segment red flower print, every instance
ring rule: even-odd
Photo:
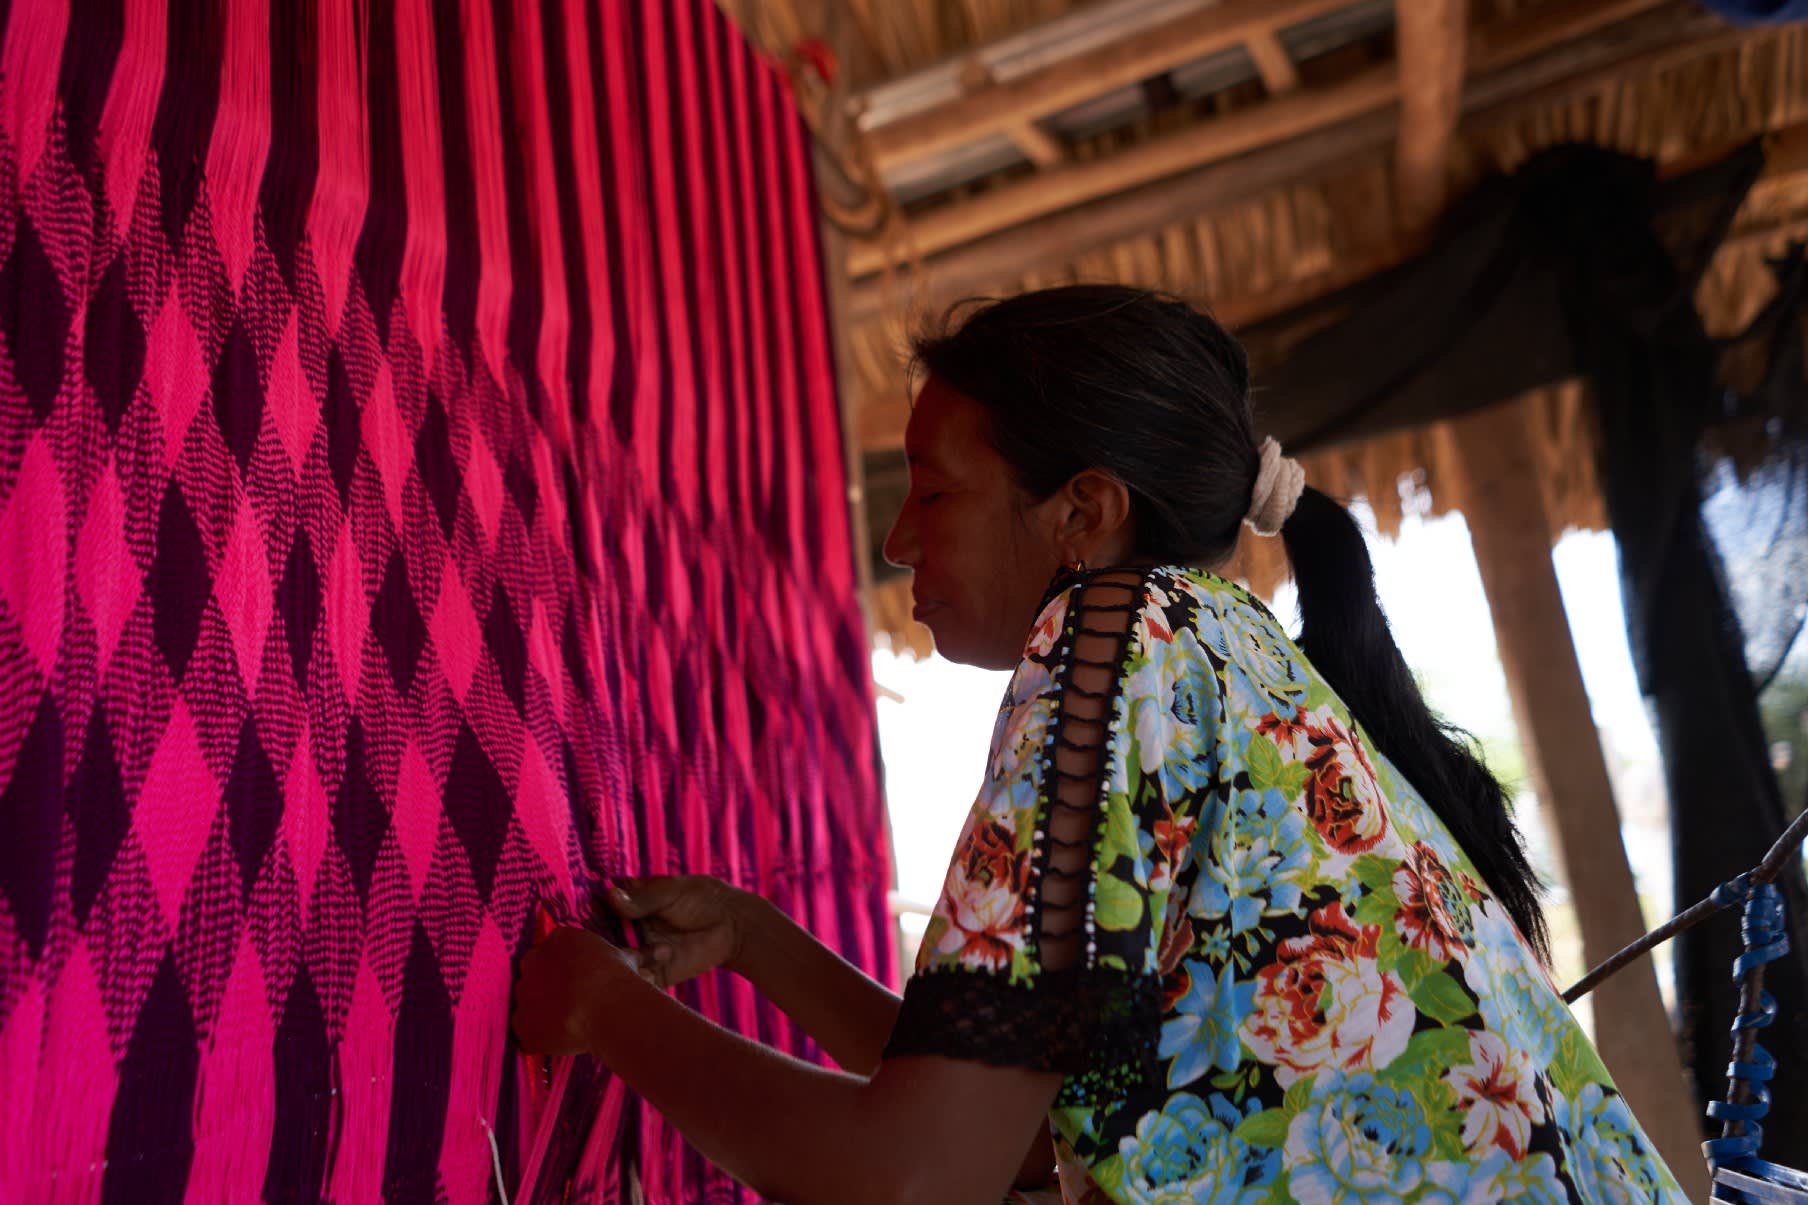
[[[1015,851],[1012,831],[995,821],[987,821],[975,828],[965,848],[951,868],[939,910],[950,922],[936,947],[937,954],[954,954],[963,964],[995,970],[1009,968],[1015,951],[1024,947],[1025,899],[1029,874],[1029,851]]]
[[[1278,942],[1274,961],[1258,970],[1254,1009],[1243,1024],[1242,1038],[1259,1060],[1275,1067],[1277,1079],[1284,1087],[1326,1065],[1347,1070],[1383,1068],[1403,1051],[1412,1033],[1416,1012],[1398,975],[1378,969],[1377,954],[1380,926],[1356,926],[1338,901],[1315,910],[1309,917],[1309,934]]]
[[[1039,616],[1027,642],[1026,655],[1046,655],[1053,651],[1058,644],[1065,624],[1066,605],[1051,605]]]
[[[1027,871],[1027,855],[1014,850],[1015,841],[1013,832],[997,821],[989,821],[977,826],[963,854],[963,860],[969,876],[979,878],[988,883],[1004,880],[1014,880],[1019,873]]]
[[[1393,876],[1393,886],[1401,905],[1396,915],[1396,930],[1407,945],[1423,951],[1439,961],[1448,961],[1466,946],[1466,936],[1472,926],[1468,914],[1468,904],[1462,888],[1427,844],[1416,841]]]
[[[1197,818],[1190,816],[1175,820],[1170,807],[1166,818],[1158,820],[1153,825],[1154,844],[1150,890],[1156,892],[1166,890],[1172,881],[1173,872],[1180,866],[1197,827]]]
[[[1511,1050],[1498,1035],[1480,1031],[1470,1034],[1471,1062],[1453,1066],[1444,1074],[1455,1093],[1458,1110],[1464,1114],[1462,1138],[1466,1150],[1479,1158],[1491,1146],[1497,1146],[1516,1161],[1526,1156],[1533,1127],[1545,1119],[1545,1108],[1536,1091],[1534,1071],[1527,1052]]]
[[[1264,716],[1256,722],[1255,731],[1259,734],[1267,737],[1275,744],[1285,749],[1292,749],[1299,739],[1308,735],[1307,714],[1302,706],[1289,714],[1274,713]]]
[[[1315,713],[1307,734],[1310,751],[1304,761],[1309,773],[1304,792],[1308,816],[1331,848],[1346,854],[1359,854],[1375,848],[1387,834],[1388,824],[1377,777],[1357,730],[1342,723],[1327,707]]]

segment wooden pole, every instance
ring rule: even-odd
[[[1396,206],[1402,229],[1425,229],[1442,211],[1446,195],[1449,154],[1460,115],[1465,65],[1466,0],[1396,0],[1396,41],[1401,80],[1399,137],[1396,146]]]
[[[1620,819],[1550,554],[1550,531],[1531,431],[1528,401],[1522,400],[1490,408],[1436,428],[1455,481],[1489,604],[1501,662],[1532,780],[1549,819],[1578,917],[1587,964],[1601,961],[1644,933],[1645,926],[1620,831]],[[1707,1182],[1699,1146],[1703,1132],[1650,960],[1642,959],[1595,989],[1596,1048],[1635,1114],[1691,1199],[1706,1199]]]

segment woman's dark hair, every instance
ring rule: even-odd
[[[1127,485],[1135,511],[1138,558],[1209,567],[1225,562],[1235,550],[1261,460],[1250,406],[1247,360],[1241,345],[1215,321],[1177,298],[1119,285],[1076,285],[1033,292],[951,313],[946,329],[914,340],[915,361],[925,372],[978,403],[989,415],[991,440],[1032,498],[1046,499],[1084,468],[1104,469]],[[1308,486],[1281,532],[1296,582],[1302,626],[1298,644],[1375,744],[1439,814],[1518,926],[1542,956],[1548,948],[1537,880],[1510,817],[1506,793],[1478,756],[1472,739],[1430,712],[1389,629],[1375,592],[1372,563],[1360,528],[1341,503]]]

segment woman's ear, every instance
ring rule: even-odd
[[[1074,475],[1049,501],[1055,504],[1053,540],[1065,563],[1081,561],[1094,565],[1118,564],[1128,558],[1134,546],[1133,511],[1128,489],[1120,479],[1105,470],[1090,467]]]

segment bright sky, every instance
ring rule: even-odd
[[[872,662],[876,681],[903,696],[904,702],[881,699],[878,713],[902,897],[930,905],[938,895],[952,847],[977,788],[996,710],[1009,674],[875,651]],[[1515,735],[1504,678],[1498,663],[1489,612],[1462,517],[1455,515],[1433,519],[1407,518],[1397,542],[1369,536],[1379,590],[1397,639],[1437,710],[1492,746],[1511,746]],[[1553,555],[1587,688],[1615,778],[1629,851],[1652,925],[1667,917],[1670,904],[1667,836],[1656,746],[1636,683],[1626,639],[1613,540],[1606,533],[1573,533],[1561,540]],[[1545,873],[1560,874],[1543,834],[1528,783],[1508,784],[1518,787],[1521,819]],[[1289,585],[1274,599],[1276,614],[1291,623],[1295,608]],[[1554,916],[1560,936],[1573,922]]]

